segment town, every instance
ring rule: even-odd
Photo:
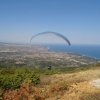
[[[36,45],[24,44],[12,44],[0,43],[0,64],[3,66],[0,66],[1,67],[6,67],[6,65],[13,66],[23,67],[27,66],[25,67],[30,67],[34,69],[38,69],[39,68],[43,69],[44,68],[46,69],[49,65],[52,66],[53,69],[59,69],[59,70],[64,68],[71,67],[83,67],[89,65],[94,65],[100,62],[100,60],[95,58],[93,58],[79,54],[74,53],[70,52],[66,52],[52,51],[48,50],[48,48],[46,47]],[[1,64],[4,63],[4,65]]]

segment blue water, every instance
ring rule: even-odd
[[[50,51],[58,51],[67,52],[71,52],[80,54],[95,58],[100,59],[100,45],[73,45],[69,46],[66,44],[55,44],[57,45],[51,44],[46,44],[48,45],[44,45],[48,47]]]

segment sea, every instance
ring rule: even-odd
[[[51,51],[55,51],[66,52],[70,52],[80,54],[91,57],[97,59],[99,59],[100,61],[100,45],[83,45],[79,44],[81,45],[77,44],[74,44],[70,46],[69,46],[66,44],[47,44],[43,45],[45,46]]]

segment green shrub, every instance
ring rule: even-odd
[[[9,74],[0,74],[0,87],[4,89],[14,89],[19,88],[23,81],[24,82],[26,79],[26,82],[31,83],[33,85],[35,85],[39,83],[40,79],[39,78],[39,74],[31,70],[24,68],[19,68],[15,70],[13,74],[12,73],[8,75]]]
[[[31,80],[32,85],[34,85],[38,84],[40,80],[39,76],[40,76],[38,73],[32,72],[27,76],[27,79]]]
[[[45,73],[45,75],[49,75],[56,74],[60,74],[60,72],[56,70],[46,70]]]
[[[64,87],[68,87],[69,83],[65,81],[63,82],[62,83],[63,88]]]

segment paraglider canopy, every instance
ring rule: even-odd
[[[30,39],[30,43],[34,37],[45,34],[52,34],[62,38],[63,39],[70,45],[71,45],[70,41],[63,35],[59,33],[55,32],[48,31],[40,33],[39,33],[31,37],[33,38]]]

